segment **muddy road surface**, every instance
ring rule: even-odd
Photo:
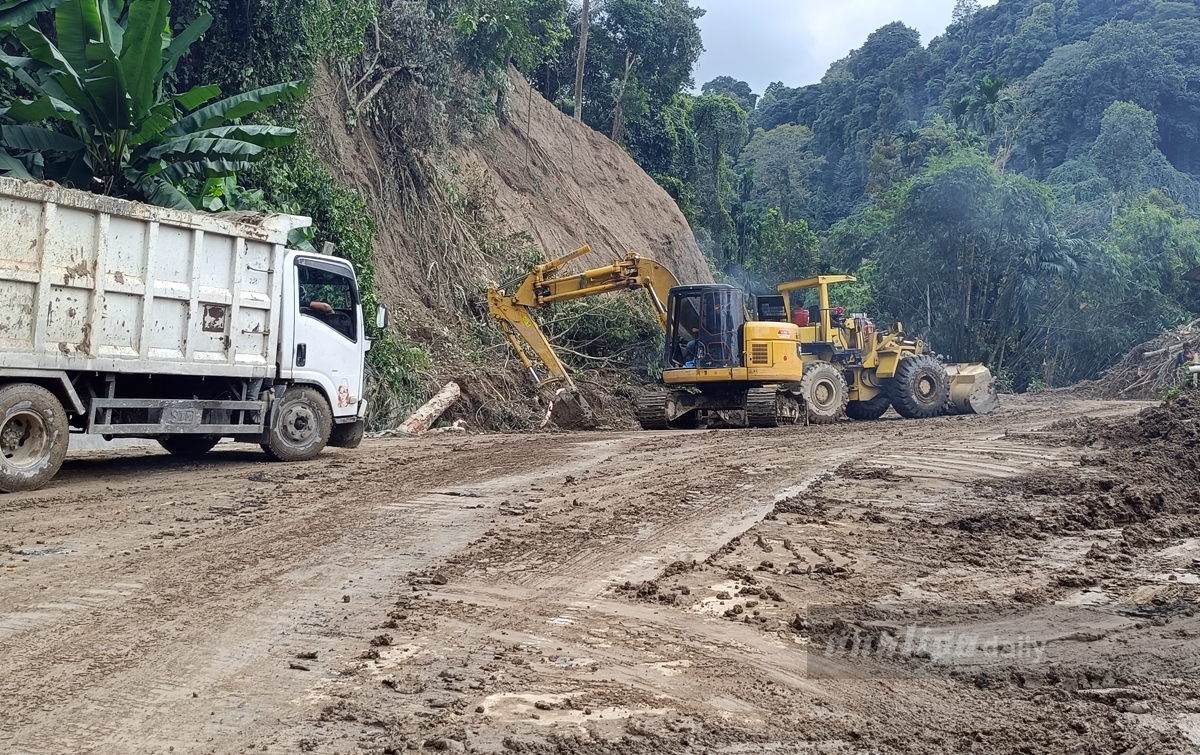
[[[1200,497],[1177,472],[1196,473],[1200,449],[1163,437],[1183,451],[1170,459],[1122,436],[1162,424],[1195,434],[1191,419],[1153,420],[1094,433],[1149,406],[1045,396],[1011,400],[998,416],[840,424],[829,428],[669,433],[590,433],[377,440],[303,464],[275,465],[238,446],[224,446],[197,464],[141,448],[76,455],[50,488],[0,498],[0,747],[2,753],[466,752],[589,753],[1200,753]]]

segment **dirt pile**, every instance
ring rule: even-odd
[[[511,229],[529,234],[551,259],[590,243],[594,253],[581,259],[572,269],[583,269],[609,263],[634,250],[668,266],[683,283],[711,282],[711,273],[688,224],[672,198],[620,147],[603,135],[563,114],[513,71],[509,115],[498,131],[461,155],[464,165],[482,167],[497,188],[496,207]]]
[[[1141,547],[1165,538],[1193,537],[1200,532],[1200,396],[1186,395],[1133,416],[1112,420],[1084,418],[1051,424],[1047,430],[1064,432],[1071,444],[1086,449],[1077,467],[1050,470],[981,486],[996,496],[1018,493],[1028,498],[1060,498],[1065,502],[1049,507],[1038,517],[991,512],[952,523],[967,532],[1001,531],[1056,534],[1118,528],[1124,532],[1118,550]]]
[[[1200,319],[1173,331],[1165,333],[1131,350],[1121,362],[1104,372],[1098,380],[1084,382],[1075,387],[1076,392],[1087,397],[1107,399],[1119,398],[1156,400],[1166,391],[1180,384],[1184,377],[1179,368],[1179,356],[1189,351],[1200,349]]]

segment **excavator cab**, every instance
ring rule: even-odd
[[[743,327],[746,320],[744,297],[741,291],[730,285],[697,285],[676,287],[671,290],[668,302],[667,347],[666,365],[670,368],[725,368],[742,366],[741,344]]]

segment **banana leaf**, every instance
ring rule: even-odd
[[[62,152],[71,153],[83,151],[87,148],[84,143],[72,137],[49,129],[24,125],[7,125],[0,128],[0,138],[6,148],[24,152]]]
[[[181,57],[185,54],[192,44],[200,39],[213,23],[213,17],[206,13],[199,17],[182,32],[172,40],[166,51],[165,58],[162,65],[155,78],[156,83],[173,74]]]
[[[54,9],[67,0],[8,0],[0,4],[0,29],[10,29],[27,24],[33,20],[38,13]]]
[[[264,152],[264,148],[251,143],[229,139],[198,138],[190,136],[174,139],[146,150],[140,154],[135,153],[134,160],[143,159],[147,161],[183,162],[212,159],[253,160]]]
[[[16,178],[29,179],[33,178],[24,164],[18,159],[14,157],[0,147],[0,174]]]
[[[176,184],[190,177],[209,179],[232,176],[250,169],[253,164],[247,161],[216,159],[209,160],[175,163],[162,170],[158,175],[166,180]]]
[[[97,0],[75,0],[61,5],[55,10],[55,26],[57,46],[62,55],[76,71],[85,71],[89,66],[87,48],[89,43],[103,41],[104,37]]]
[[[218,127],[228,121],[266,109],[280,102],[285,102],[302,96],[307,89],[303,82],[295,81],[262,88],[231,97],[203,108],[176,123],[163,133],[173,136],[180,136],[202,130]]]
[[[196,132],[190,135],[199,138],[231,139],[246,142],[268,148],[284,146],[288,146],[294,143],[297,133],[295,129],[276,126],[254,125],[232,125]]]
[[[179,114],[177,106],[185,111],[192,110],[220,95],[220,87],[212,85],[198,87],[157,106],[141,124],[138,131],[130,140],[130,146],[135,147],[145,143],[162,133],[168,127],[177,120]]]
[[[119,58],[133,112],[140,113],[148,111],[154,104],[159,72],[163,62],[163,30],[166,26],[170,7],[170,0],[133,0],[129,7],[128,24]]]
[[[74,120],[80,112],[67,103],[47,95],[32,101],[22,100],[17,100],[8,108],[0,110],[0,114],[5,114],[21,122],[28,123],[44,120]]]

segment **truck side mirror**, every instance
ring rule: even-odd
[[[376,328],[379,330],[385,330],[388,328],[390,321],[390,315],[388,310],[385,305],[380,305],[377,307],[376,320]]]

